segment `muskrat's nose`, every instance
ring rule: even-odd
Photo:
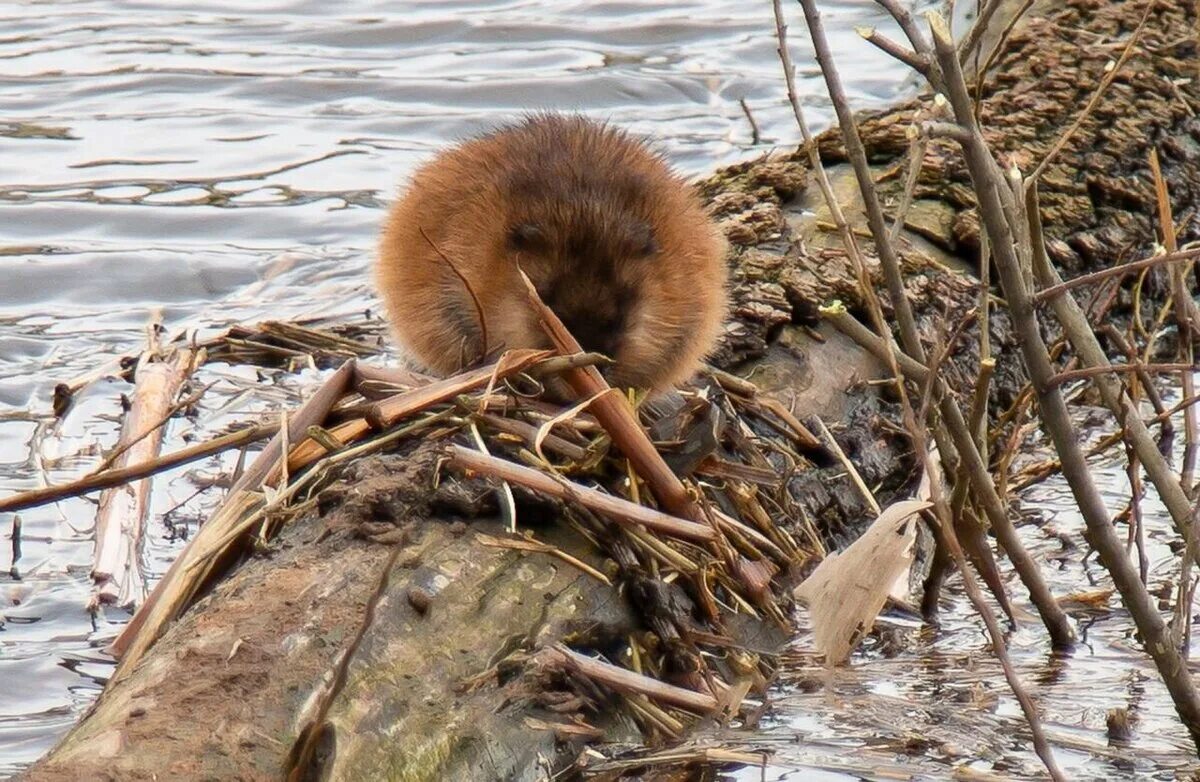
[[[620,340],[619,324],[614,321],[584,314],[561,318],[566,327],[580,344],[584,351],[601,353],[610,357],[614,357]]]

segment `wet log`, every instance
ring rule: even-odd
[[[504,535],[498,521],[475,518],[462,524],[463,503],[429,495],[430,452],[418,451],[361,460],[320,496],[313,510],[290,523],[267,555],[248,558],[182,617],[121,680],[112,682],[84,720],[25,779],[277,778],[372,779],[530,779],[570,764],[583,742],[637,734],[596,690],[587,698],[560,690],[530,659],[563,642],[575,649],[607,649],[648,624],[623,595],[560,557],[485,544]],[[747,377],[801,419],[814,414],[829,423],[842,449],[885,504],[910,488],[914,467],[892,402],[878,361],[817,316],[817,306],[840,299],[857,315],[864,311],[857,280],[808,172],[804,153],[734,165],[699,184],[733,244],[734,314],[714,361],[719,368]],[[1200,161],[1195,151],[1200,84],[1191,79],[1195,56],[1196,10],[1191,3],[1166,2],[1155,7],[1139,56],[1128,62],[1093,116],[1081,123],[1043,175],[1041,195],[1051,258],[1070,277],[1147,254],[1153,245],[1155,202],[1147,152],[1157,145],[1176,205],[1194,204]],[[1003,158],[1027,171],[1067,132],[1105,74],[1111,50],[1079,41],[1115,39],[1136,26],[1143,4],[1070,0],[1038,6],[1012,30],[980,85],[988,142]],[[929,142],[899,244],[907,291],[927,346],[944,338],[978,301],[979,223],[967,172],[951,143]],[[852,542],[871,515],[857,489],[835,464],[818,461],[791,477],[788,491],[817,525],[827,548]],[[865,119],[861,130],[887,208],[900,202],[915,102]],[[1025,384],[1005,310],[997,306],[991,325],[996,371],[990,390],[995,405],[1006,407]],[[864,222],[839,135],[825,134],[818,143],[851,221]],[[962,398],[969,400],[980,363],[973,328],[939,371]],[[537,538],[603,573],[609,568],[579,536],[552,523],[536,526]],[[306,768],[288,766],[302,728],[317,712],[325,715]],[[744,623],[735,642],[768,653],[782,640],[768,625]],[[1196,240],[1200,224],[1192,206],[1176,215],[1180,243]],[[984,53],[998,42],[1004,25],[983,38]],[[1004,3],[995,19],[1005,23],[1019,3]]]

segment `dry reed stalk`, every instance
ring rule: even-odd
[[[209,441],[193,445],[154,459],[108,470],[65,483],[12,494],[0,500],[0,512],[19,511],[125,484],[231,449],[245,446],[272,436],[278,431],[278,425],[273,423],[248,427]]]
[[[865,505],[878,517],[881,512],[881,508],[878,502],[864,481],[854,465],[845,453],[824,423],[819,417],[813,416],[812,418],[830,450],[845,469],[850,478],[863,500]]]
[[[545,554],[552,556],[586,573],[607,586],[612,586],[612,581],[604,574],[590,565],[554,546],[526,537],[520,537],[498,538],[493,536],[477,533],[474,539],[483,545],[490,547]]]
[[[406,389],[430,384],[436,382],[437,378],[418,372],[399,367],[369,365],[362,362],[355,362],[354,369],[354,384],[356,388],[361,388],[365,384],[373,383],[383,386],[394,386],[393,394]]]
[[[665,462],[645,433],[627,399],[621,394],[605,392],[611,388],[593,365],[568,370],[563,377],[581,399],[596,397],[590,410],[664,507],[672,513],[702,524],[704,516],[684,485]],[[538,316],[543,329],[561,355],[571,355],[584,352],[579,344],[549,307],[542,302],[530,280],[521,272],[531,304]]]
[[[356,362],[352,359],[343,363],[341,367],[326,379],[322,385],[289,419],[286,440],[292,444],[306,439],[308,426],[321,424],[332,407],[345,393],[355,375]],[[230,490],[230,495],[243,490],[258,490],[283,454],[284,433],[279,432],[250,465]]]
[[[651,530],[689,541],[705,543],[715,540],[717,534],[711,526],[679,519],[624,499],[554,477],[546,473],[456,445],[451,445],[447,466],[461,471],[501,479],[550,497],[579,504],[622,524],[639,524]]]
[[[210,539],[222,533],[223,525],[213,522],[230,514],[239,518],[250,512],[262,498],[256,492],[277,462],[281,460],[284,443],[284,434],[277,431],[275,436],[231,489],[223,502],[207,523],[178,556],[127,625],[109,647],[109,652],[120,658],[136,649],[139,657],[154,642],[167,623],[173,619],[185,598],[179,584],[185,565],[195,551],[208,544]],[[355,360],[346,361],[288,420],[288,441],[306,436],[308,426],[321,424],[328,412],[344,393],[355,372]],[[158,605],[168,590],[175,598],[165,607]],[[151,632],[143,633],[143,625],[150,619]]]
[[[194,582],[180,577],[196,551],[221,529],[225,527],[227,518],[240,519],[251,514],[263,504],[262,496],[248,491],[239,491],[229,495],[200,531],[181,552],[141,606],[106,651],[121,660],[111,680],[119,680],[128,674],[184,606],[192,593]],[[211,534],[203,534],[211,528]]]
[[[670,685],[653,678],[578,653],[560,644],[550,647],[546,647],[537,653],[537,661],[548,669],[573,672],[627,694],[643,695],[653,700],[698,714],[709,714],[718,707],[718,700],[713,695]]]
[[[484,413],[475,415],[479,422],[498,432],[518,438],[529,447],[533,447],[535,442],[541,435],[540,446],[556,453],[575,463],[583,463],[591,458],[592,454],[585,448],[554,434],[540,435],[540,428],[521,420]]]
[[[141,572],[140,553],[144,525],[148,514],[152,480],[148,476],[132,483],[110,488],[101,495],[96,519],[95,546],[92,573],[95,589],[94,599],[106,604],[130,605],[140,599],[144,590],[144,578]],[[142,358],[135,375],[135,388],[129,409],[126,413],[117,447],[120,452],[114,463],[122,467],[158,459],[164,435],[162,423],[173,406],[178,392],[194,367],[192,350],[185,350],[163,358],[153,346]]]
[[[376,429],[386,430],[402,419],[468,392],[525,371],[535,364],[554,355],[551,351],[520,349],[507,351],[496,363],[472,370],[416,388],[376,402],[368,410],[366,418]]]
[[[290,448],[286,466],[287,474],[294,474],[314,463],[331,451],[325,444],[310,436],[306,428],[297,442]],[[344,446],[361,440],[375,430],[364,418],[355,418],[324,430],[327,436],[339,442]],[[283,485],[280,480],[284,478],[284,460],[281,459],[271,466],[264,481],[265,486]]]

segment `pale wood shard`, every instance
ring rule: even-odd
[[[812,621],[814,642],[830,666],[844,663],[861,640],[870,630],[897,582],[906,576],[914,560],[918,514],[932,505],[928,501],[908,500],[888,506],[867,531],[845,550],[830,554],[805,581],[795,589],[795,597],[807,605]]]
[[[95,585],[94,599],[102,603],[128,606],[140,600],[144,592],[144,581],[140,564],[140,551],[145,521],[148,515],[152,480],[147,477],[131,483],[111,488],[101,494],[96,522],[96,539],[92,575]],[[166,423],[180,388],[192,371],[193,351],[183,350],[164,361],[152,360],[149,353],[137,370],[135,389],[130,406],[124,417],[115,466],[119,468],[151,461],[159,457]]]

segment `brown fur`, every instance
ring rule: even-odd
[[[417,171],[406,193],[391,210],[382,233],[375,278],[396,335],[411,356],[436,373],[448,374],[500,348],[548,347],[515,269],[519,263],[544,299],[586,349],[602,351],[617,360],[608,374],[614,385],[662,389],[687,379],[716,341],[726,312],[725,244],[690,187],[656,155],[620,130],[576,116],[539,115],[444,151]],[[477,307],[459,274],[478,298]],[[479,328],[479,308],[487,329]]]

